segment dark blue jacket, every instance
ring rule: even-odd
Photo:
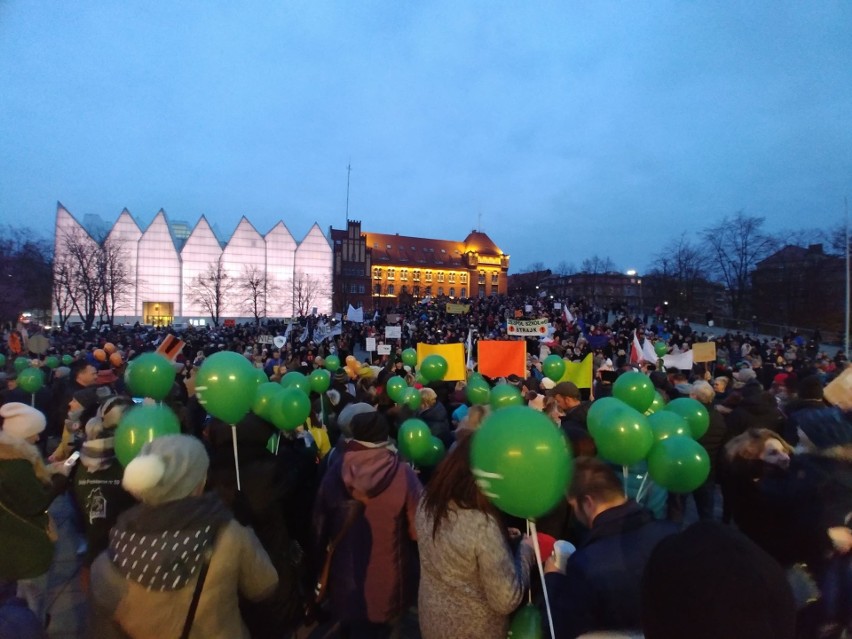
[[[624,504],[605,511],[596,517],[587,538],[566,563],[566,574],[548,573],[545,578],[553,614],[556,639],[571,639],[589,631],[637,629],[641,627],[640,600],[641,577],[650,554],[659,541],[678,530],[672,522],[654,520],[651,513],[632,499]]]

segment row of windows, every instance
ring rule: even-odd
[[[423,281],[428,282],[433,282],[433,276],[435,281],[442,283],[446,280],[450,284],[455,284],[458,276],[458,283],[467,284],[468,280],[468,274],[451,272],[445,274],[442,270],[434,274],[430,269],[422,273]],[[421,271],[404,268],[397,269],[392,267],[386,269],[386,279],[390,281],[396,280],[397,271],[399,271],[399,281],[409,281],[409,275],[412,281],[417,282],[421,282]],[[383,269],[379,267],[373,267],[373,279],[381,279]],[[491,280],[496,283],[498,275],[494,274]],[[480,276],[484,278],[484,271]]]
[[[395,285],[389,284],[383,288],[381,284],[374,284],[373,291],[373,295],[396,295],[396,290]],[[416,297],[433,295],[433,286],[421,287],[417,285],[412,287],[411,294]],[[450,298],[456,298],[456,287],[450,287],[446,293]],[[467,298],[467,287],[461,287],[459,293],[461,298]],[[437,295],[441,296],[445,295],[445,289],[442,285],[437,288]],[[400,287],[400,294],[405,294],[409,293],[407,284]]]

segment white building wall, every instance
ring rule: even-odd
[[[180,308],[175,313],[183,319],[194,318],[208,318],[208,312],[199,305],[192,302],[191,297],[192,283],[198,275],[207,271],[210,265],[215,265],[222,253],[222,249],[219,242],[206,218],[202,215],[183,247],[180,254],[182,269],[182,298]]]
[[[180,307],[181,297],[181,268],[180,259],[170,233],[164,211],[160,210],[142,235],[138,245],[138,273],[139,291],[136,311],[138,316],[142,316],[144,302],[172,302],[176,313]]]
[[[121,253],[124,257],[130,279],[134,283],[131,289],[119,297],[116,309],[116,322],[122,322],[135,319],[136,313],[135,309],[139,307],[137,278],[138,274],[137,264],[138,260],[138,244],[143,233],[128,210],[124,209],[107,235],[107,241],[118,243]]]
[[[283,222],[279,222],[265,236],[267,272],[270,280],[278,291],[269,302],[269,316],[274,317],[288,317],[292,316],[291,303],[291,296],[297,243]]]
[[[251,313],[245,304],[244,295],[239,292],[239,283],[247,268],[256,267],[262,272],[266,270],[266,245],[262,236],[246,218],[242,217],[226,246],[223,253],[223,262],[233,284],[229,297],[226,301],[225,314],[236,317],[250,317]]]
[[[321,286],[322,293],[317,299],[314,305],[320,314],[331,314],[332,268],[333,254],[331,245],[316,223],[311,228],[296,250],[295,263],[295,278],[302,274],[314,278]]]

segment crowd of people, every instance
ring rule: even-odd
[[[581,300],[557,307],[550,299],[497,296],[470,301],[464,312],[449,312],[442,300],[383,310],[359,323],[329,317],[172,331],[143,325],[44,331],[34,326],[8,327],[4,336],[5,366],[0,383],[0,637],[44,637],[49,623],[44,594],[56,540],[47,510],[54,499],[68,499],[74,507],[88,613],[83,637],[294,637],[298,636],[502,638],[533,603],[546,636],[552,624],[556,639],[608,632],[625,637],[839,637],[852,630],[852,423],[848,414],[825,400],[823,389],[847,368],[842,352],[832,358],[795,332],[777,340],[740,332],[713,336],[694,331],[687,320],[601,308]],[[464,380],[426,382],[402,358],[403,349],[419,344],[467,343],[470,373],[476,370],[478,340],[509,340],[506,318],[548,319],[546,336],[526,339],[526,372],[488,381],[518,387],[525,404],[548,415],[572,445],[575,470],[563,501],[536,522],[537,535],[529,535],[527,523],[497,510],[476,480],[470,461],[472,439],[493,408],[469,402]],[[691,396],[707,408],[711,425],[699,441],[711,460],[708,481],[687,496],[654,489],[641,497],[619,469],[599,459],[586,419],[592,403],[609,395],[620,373],[637,370],[646,373],[664,402]],[[221,351],[239,352],[273,383],[295,370],[308,375],[332,355],[357,364],[333,371],[328,391],[310,393],[311,412],[303,427],[282,431],[252,411],[235,428],[207,414],[196,393],[196,377],[206,358]],[[118,462],[115,429],[146,398],[132,397],[123,377],[128,362],[170,340],[176,338],[174,386],[164,401],[178,416],[181,434],[155,438],[129,463]],[[420,417],[449,452],[435,467],[416,467],[399,456],[396,440],[402,423]],[[718,358],[681,371],[634,354],[635,342],[658,340],[680,353],[712,338]],[[542,364],[551,353],[573,361],[593,357],[593,381],[588,387],[545,377]],[[47,383],[34,394],[17,387],[16,357],[45,370]],[[391,401],[384,384],[398,374],[421,394],[418,408]],[[390,325],[402,328],[388,356],[364,351],[366,338],[382,340]],[[556,539],[576,548],[567,559],[552,551]]]

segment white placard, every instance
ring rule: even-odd
[[[554,302],[553,307],[554,310],[561,310],[562,306],[561,302]]]
[[[525,306],[525,312],[527,313],[531,313],[533,310],[533,306],[528,304],[526,305]]]
[[[385,337],[389,339],[401,339],[401,326],[385,326]]]
[[[273,341],[273,336],[269,335],[262,335],[258,336],[257,341],[260,344],[272,344],[274,340]]]
[[[365,340],[365,351],[372,352],[376,351],[376,337],[367,337]]]
[[[282,348],[285,344],[286,340],[284,336],[278,335],[280,336],[275,336],[273,340],[273,344],[278,348]]]
[[[379,344],[377,347],[377,355],[390,355],[392,352],[392,345],[388,344]]]

